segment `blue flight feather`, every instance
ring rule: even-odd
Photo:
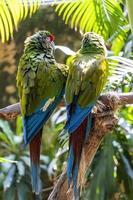
[[[41,188],[40,172],[40,168],[38,164],[36,164],[31,161],[31,176],[32,174],[31,179],[32,183],[33,193],[38,194],[40,194]]]
[[[69,105],[67,105],[67,121],[64,129],[70,134],[75,134],[76,131],[79,131],[78,128],[82,123],[86,119],[87,119],[87,123],[85,129],[81,130],[84,132],[85,137],[84,142],[85,142],[87,138],[91,128],[92,123],[91,112],[93,107],[95,103],[94,102],[90,104],[86,107],[85,108],[81,108],[77,103],[77,97],[75,97],[73,103]],[[76,160],[74,153],[75,153],[73,147],[73,142],[71,141],[72,143],[70,143],[67,169],[67,173],[68,185],[70,186],[71,181],[73,182],[74,192],[75,199],[78,200],[80,195],[79,194],[79,190],[77,187],[77,182],[79,166],[81,154],[80,153],[80,148],[79,150],[79,154],[77,155],[75,155],[79,157],[75,163],[75,158]],[[76,134],[75,137],[77,137]],[[73,137],[74,141],[76,138],[74,139]],[[81,142],[80,140],[79,143]]]
[[[47,99],[46,99],[41,102],[39,106],[34,113],[29,116],[24,117],[23,119],[24,135],[24,141],[25,145],[27,145],[43,126],[53,112],[56,107],[59,103],[64,93],[64,88],[61,92],[55,99],[48,107],[44,112],[41,108],[45,105],[45,104],[47,101]]]
[[[67,133],[73,133],[80,125],[87,116],[88,116],[92,109],[94,105],[95,104],[92,104],[87,107],[85,108],[82,108],[78,105],[75,106],[75,110],[74,113],[70,113],[70,106],[71,105],[67,106],[67,113],[68,119],[64,129],[65,129],[69,132]]]
[[[67,168],[67,172],[68,184],[69,188],[70,186],[70,185],[72,177],[72,173],[74,161],[74,154],[72,146],[71,145],[69,152],[68,161]]]

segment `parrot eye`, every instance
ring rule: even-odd
[[[49,38],[51,42],[55,40],[55,36],[51,34],[49,37]]]

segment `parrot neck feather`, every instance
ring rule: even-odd
[[[41,50],[36,48],[30,47],[29,47],[25,49],[24,56],[25,54],[27,58],[28,57],[34,59],[35,56],[35,59],[43,60],[47,63],[54,64],[56,63],[53,53],[53,52],[52,50],[48,48]]]
[[[25,46],[24,53],[26,56],[27,57],[31,58],[30,57],[33,59],[33,57],[37,58],[41,60],[43,59],[44,60],[48,63],[52,64],[52,63],[54,64],[56,62],[54,56],[54,52],[53,47],[49,46],[42,46],[40,42],[39,44],[34,41],[31,42],[26,44]]]
[[[89,33],[85,33],[83,38],[82,40],[81,49],[78,51],[82,54],[99,54],[105,56],[106,54],[106,47],[104,43],[104,39],[99,35],[93,32],[87,32]]]
[[[98,47],[97,49],[95,48],[94,48],[90,47],[92,48],[86,47],[81,47],[81,49],[79,51],[80,54],[88,54],[93,56],[96,55],[100,54],[101,55],[105,56],[106,55],[106,51],[104,47]]]

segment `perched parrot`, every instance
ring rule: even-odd
[[[42,132],[42,128],[44,124],[48,119],[60,101],[64,93],[65,89],[65,85],[68,71],[68,67],[64,65],[58,64],[55,60],[54,55],[54,36],[50,32],[46,31],[40,31],[32,36],[26,39],[25,44],[24,52],[20,60],[18,68],[17,77],[17,85],[20,99],[21,111],[23,119],[24,142],[26,146],[28,143],[30,147],[31,171],[31,176],[33,191],[35,194],[39,194],[41,189],[40,186],[39,168],[40,154],[40,149]]]
[[[65,95],[67,107],[67,121],[64,130],[69,133],[69,150],[67,172],[68,182],[69,186],[72,180],[74,188],[74,194],[78,194],[77,186],[77,182],[78,172],[80,161],[82,150],[84,144],[91,127],[91,112],[107,80],[108,74],[108,63],[106,59],[106,49],[103,38],[97,34],[92,32],[89,32],[84,34],[80,50],[73,56],[69,64],[69,71],[67,79],[65,91]]]

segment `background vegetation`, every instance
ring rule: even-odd
[[[79,0],[70,4],[60,4],[54,7],[36,4],[31,3],[30,8],[26,6],[26,1],[22,1],[25,3],[25,7],[14,7],[15,11],[10,8],[14,1],[8,6],[9,12],[6,7],[2,8],[4,1],[0,1],[0,26],[1,24],[1,18],[4,26],[3,33],[1,27],[0,58],[0,106],[3,107],[18,101],[16,86],[16,74],[18,62],[23,50],[23,43],[26,37],[38,30],[49,29],[56,37],[55,44],[66,46],[75,51],[80,47],[81,36],[80,32],[93,31],[103,35],[110,55],[119,55],[131,59],[133,58],[133,35],[131,34],[126,7],[125,6],[125,1],[97,0],[85,0],[83,3]],[[91,167],[88,172],[87,177],[87,181],[81,197],[82,200],[133,200],[133,111],[133,107],[127,105],[119,110],[118,115],[119,119],[118,123],[113,132],[106,136],[97,153]],[[14,122],[8,122],[0,120],[0,199],[7,200],[19,200],[32,199],[30,179],[30,170],[28,149],[23,149],[22,132],[22,127],[21,116]],[[41,161],[41,174],[43,193],[42,195],[44,200],[47,198],[52,189],[55,180],[61,172],[66,163],[67,151],[67,143],[62,149],[58,137],[65,118],[64,113],[64,108],[59,107],[56,111],[51,120],[49,120],[44,128]],[[104,91],[133,92],[133,77],[132,73],[124,73],[123,76],[107,85]],[[67,56],[59,50],[56,50],[56,60],[65,64]],[[13,164],[2,159],[8,159],[14,161]],[[12,15],[12,11],[17,12],[17,17]],[[17,28],[13,35],[13,27]],[[4,10],[2,14],[2,9]]]

